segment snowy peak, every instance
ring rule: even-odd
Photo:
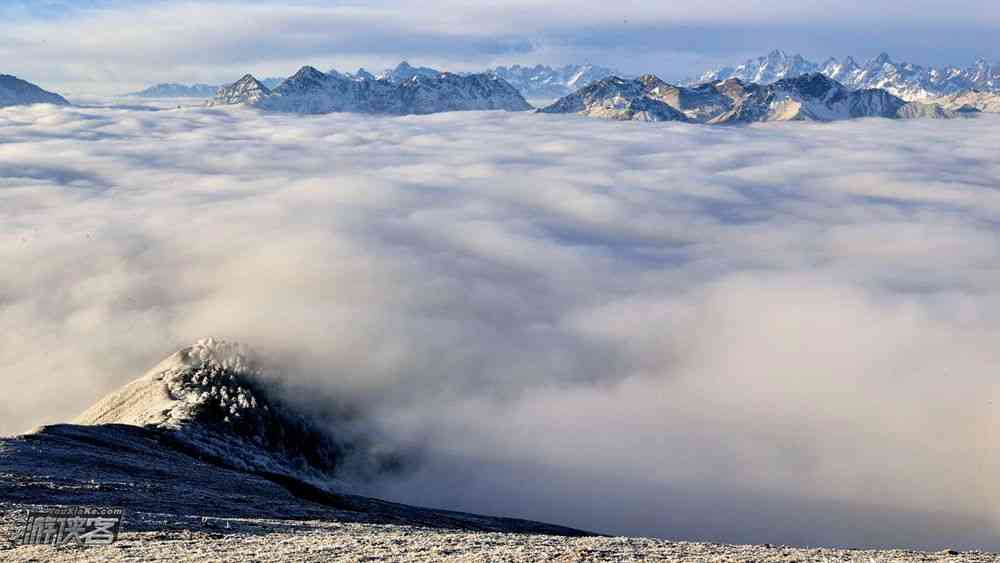
[[[260,90],[245,78],[242,88],[234,84],[234,91],[217,98],[217,104],[246,104],[268,110],[304,114],[322,114],[336,112],[367,113],[394,115],[425,114],[449,111],[490,110],[524,111],[532,108],[513,87],[502,79],[486,74],[464,76],[434,71],[433,75],[402,64],[402,76],[410,70],[407,80],[371,79],[337,73],[324,73],[312,67],[305,66],[272,91]],[[252,96],[242,90],[252,90]]]
[[[562,97],[601,79],[620,75],[611,69],[587,64],[571,64],[556,68],[543,65],[528,66],[514,65],[509,67],[501,66],[486,71],[507,81],[526,97],[531,98],[555,98]]]
[[[400,83],[415,77],[433,78],[441,74],[441,71],[426,67],[413,67],[406,61],[402,61],[393,69],[388,69],[379,74],[375,79],[386,80],[395,83]]]
[[[209,338],[174,353],[140,378],[100,400],[74,421],[83,425],[121,424],[142,427],[160,432],[182,447],[226,466],[251,471],[282,474],[309,479],[322,479],[333,475],[342,459],[344,449],[331,433],[309,418],[299,413],[280,397],[273,379],[269,379],[256,357],[246,346]]]
[[[562,98],[539,112],[553,114],[570,113],[616,120],[660,121],[689,121],[685,114],[659,99],[659,89],[664,89],[670,86],[653,75],[645,75],[637,79],[629,80],[614,76],[606,78],[590,84],[575,93]]]
[[[821,73],[815,73],[783,79],[768,85],[756,86],[750,90],[748,95],[739,101],[731,112],[716,119],[716,123],[734,123],[780,121],[830,121],[866,117],[881,117],[892,118],[899,117],[898,112],[905,105],[904,101],[882,90],[852,91]]]
[[[846,95],[847,89],[837,82],[818,72],[810,74],[783,79],[775,83],[775,91],[790,91],[802,96],[827,101]]]
[[[712,124],[734,124],[775,121],[831,121],[865,117],[904,118],[952,118],[960,115],[935,104],[912,105],[884,90],[874,89],[853,91],[821,73],[814,73],[782,79],[770,84],[746,84],[735,78],[689,87],[671,85],[652,75],[645,75],[630,81],[615,77],[597,82],[541,110],[545,113],[572,113],[618,120],[685,121]]]
[[[726,67],[704,73],[696,82],[701,83],[714,82],[731,78],[737,78],[745,82],[762,83],[770,83],[781,79],[800,75],[817,71],[819,67],[814,63],[808,61],[798,54],[790,56],[783,51],[777,49],[765,56],[749,60],[736,68]]]
[[[365,68],[361,67],[353,76],[354,78],[362,80],[374,80],[377,78],[373,74],[366,70]]]
[[[892,65],[893,63],[889,54],[884,52],[882,52],[876,57],[870,60],[865,66],[866,68],[871,69],[877,70],[882,68],[886,65]]]
[[[291,90],[303,90],[318,87],[328,83],[332,80],[345,78],[339,74],[330,74],[324,73],[313,67],[308,65],[302,67],[294,74],[285,80],[276,90],[288,91]]]
[[[230,423],[229,417],[236,419],[252,414],[253,409],[269,410],[264,402],[259,405],[253,393],[248,390],[248,382],[259,372],[251,352],[246,346],[208,338],[200,341],[171,355],[142,377],[98,402],[79,417],[77,421],[82,424],[104,424],[113,423],[176,429],[199,423]],[[228,404],[230,396],[233,400],[232,405]]]
[[[1000,93],[1000,69],[979,58],[971,67],[964,69],[952,67],[924,67],[916,64],[895,62],[887,53],[882,53],[860,65],[850,56],[841,61],[832,57],[819,66],[798,56],[789,57],[781,51],[774,51],[766,56],[747,62],[737,68],[725,67],[707,72],[692,84],[711,82],[734,77],[749,82],[768,84],[781,79],[816,72],[820,72],[852,89],[863,89],[880,88],[908,101],[928,101],[934,98],[974,89]]]
[[[219,89],[213,100],[208,103],[209,106],[243,104],[253,104],[258,102],[270,95],[271,91],[263,84],[251,75],[247,73],[237,82],[228,86],[224,86]]]
[[[42,104],[69,105],[68,101],[60,95],[44,90],[36,85],[11,75],[0,74],[0,108],[5,107],[19,105]]]

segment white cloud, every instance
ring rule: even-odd
[[[0,400],[0,433],[71,418],[106,392],[136,377],[172,350],[209,334],[244,341],[283,362],[292,382],[314,401],[346,400],[365,408],[394,440],[422,447],[424,465],[408,479],[380,484],[380,495],[471,510],[507,513],[616,532],[740,541],[997,547],[996,415],[1000,288],[996,147],[1000,142],[996,117],[933,123],[878,120],[733,128],[605,122],[562,116],[473,112],[397,118],[340,115],[306,118],[240,110],[188,109],[156,112],[40,106],[0,110],[0,374],[7,391]]]

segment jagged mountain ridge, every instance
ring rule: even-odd
[[[513,86],[526,98],[557,98],[573,92],[600,79],[619,74],[608,68],[588,64],[568,64],[561,67],[553,67],[546,65],[524,66],[520,65],[502,66],[487,69],[483,72],[503,79]],[[363,68],[352,74],[343,75],[355,79],[381,79],[396,83],[400,83],[416,76],[427,78],[433,78],[445,73],[440,70],[427,67],[415,67],[404,61],[394,68],[385,70],[377,75],[373,75]],[[455,73],[464,76],[470,76],[478,73]],[[334,70],[329,74],[339,74]]]
[[[996,113],[1000,113],[1000,92],[988,92],[971,90],[940,97],[930,100],[945,108],[958,111],[959,110],[972,108],[982,112]]]
[[[18,105],[40,104],[70,105],[68,101],[60,95],[43,89],[36,85],[11,75],[0,74],[0,108]]]
[[[571,64],[560,67],[553,67],[545,65],[525,66],[517,65],[496,67],[487,71],[505,80],[520,91],[526,98],[556,98],[564,96],[599,80],[612,76],[620,76],[620,74],[609,68],[585,64]]]
[[[906,119],[922,117],[953,118],[968,115],[969,110],[958,112],[933,104],[909,103],[884,90],[877,89],[851,90],[820,73],[782,79],[770,84],[747,84],[736,78],[688,87],[671,85],[652,75],[645,75],[631,81],[615,77],[601,80],[539,111],[546,113],[572,113],[621,120],[680,121],[714,124],[733,124],[776,121],[830,121],[866,117],[877,117]]]
[[[374,77],[377,80],[387,80],[394,83],[401,83],[415,77],[434,78],[442,74],[442,71],[427,67],[413,67],[407,61],[403,61],[394,68],[385,70]],[[355,77],[363,79],[366,78],[366,72],[362,67]]]
[[[660,79],[647,75],[630,81],[619,77],[610,77],[595,82],[568,96],[564,97],[540,111],[544,113],[572,113],[595,117],[618,120],[661,121],[690,121],[687,116],[655,95],[651,95],[652,82]]]
[[[609,68],[587,64],[570,64],[559,67],[543,65],[528,66],[516,65],[491,68],[482,71],[505,80],[521,93],[523,97],[535,99],[551,99],[564,96],[597,80],[619,74]],[[414,66],[403,60],[398,65],[375,74],[362,67],[353,73],[330,69],[326,74],[354,80],[384,80],[399,84],[414,77],[435,78],[447,73],[434,68]],[[231,84],[219,86],[203,84],[163,83],[125,95],[146,98],[214,98],[221,88],[229,88]],[[284,78],[266,78],[258,81],[270,90],[274,90],[283,82]],[[460,72],[459,76],[470,76],[481,73]]]
[[[433,77],[415,75],[401,82],[335,73],[324,73],[310,66],[305,66],[275,89],[269,90],[248,75],[232,86],[221,89],[210,105],[246,104],[268,110],[304,114],[317,114],[345,112],[395,115],[426,114],[448,111],[489,110],[524,111],[531,109],[520,93],[504,80],[488,74],[459,75],[444,72]]]
[[[885,52],[861,65],[850,56],[842,60],[831,58],[820,64],[807,60],[800,55],[790,55],[780,50],[775,50],[765,56],[749,60],[736,67],[723,67],[709,71],[687,84],[692,85],[736,78],[744,82],[771,83],[784,79],[819,72],[851,89],[883,89],[907,101],[928,101],[938,97],[970,90],[1000,93],[1000,64],[991,64],[980,57],[968,68],[923,66],[910,63],[897,63]]]

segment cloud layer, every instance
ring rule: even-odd
[[[218,83],[233,81],[247,71],[263,76],[286,76],[304,64],[353,71],[359,64],[380,69],[404,59],[452,70],[476,70],[500,63],[559,63],[591,61],[632,73],[654,72],[671,81],[698,75],[710,66],[736,63],[781,47],[815,58],[851,55],[863,59],[888,49],[898,58],[924,64],[970,64],[975,56],[993,57],[1000,9],[980,0],[922,0],[918,2],[769,1],[734,2],[721,0],[684,4],[643,1],[632,3],[624,16],[620,6],[592,0],[516,0],[497,3],[475,3],[446,0],[418,4],[394,0],[345,3],[322,1],[132,1],[93,0],[86,2],[0,3],[0,57],[8,67],[0,69],[70,94],[121,94],[156,82],[175,81]]]
[[[784,543],[998,548],[998,393],[996,340],[1000,333],[1000,169],[993,148],[1000,145],[997,117],[947,122],[867,121],[732,128],[592,121],[571,116],[471,113],[395,118],[336,115],[308,118],[214,109],[156,110],[36,107],[0,109],[0,379],[0,433],[71,418],[102,395],[136,377],[174,350],[208,334],[247,342],[281,363],[302,400],[314,406],[343,401],[364,410],[394,444],[421,452],[422,463],[408,477],[372,484],[374,492],[404,501],[542,519],[603,531],[679,538]]]

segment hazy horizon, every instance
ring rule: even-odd
[[[899,60],[926,65],[967,66],[977,57],[998,60],[995,36],[1000,28],[1000,8],[970,0],[955,1],[923,0],[918,7],[885,1],[865,2],[700,2],[681,7],[641,1],[624,13],[616,6],[598,2],[555,3],[526,0],[500,5],[438,1],[432,6],[390,1],[370,1],[347,4],[314,0],[276,3],[270,0],[205,2],[93,0],[83,2],[0,0],[0,32],[8,39],[0,48],[7,72],[69,95],[109,95],[135,91],[158,82],[228,83],[249,71],[258,76],[286,76],[304,65],[353,71],[361,66],[378,69],[393,66],[401,60],[456,71],[472,71],[502,64],[547,64],[590,63],[612,67],[629,74],[653,73],[676,82],[717,66],[736,64],[778,48],[814,59],[851,56],[863,61],[885,50]]]

